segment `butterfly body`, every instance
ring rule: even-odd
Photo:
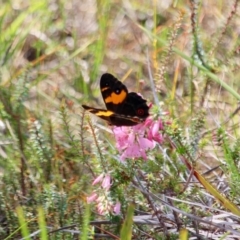
[[[84,109],[90,112],[107,121],[110,125],[121,126],[133,126],[145,121],[145,120],[149,115],[149,108],[147,105],[146,100],[136,93],[132,92],[128,93],[126,86],[112,75],[108,73],[102,75],[100,82],[100,87],[103,99],[105,103],[107,110],[94,108],[84,105],[82,105]]]

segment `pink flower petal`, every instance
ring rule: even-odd
[[[157,122],[154,122],[151,129],[152,133],[153,137],[154,136],[158,133],[159,129],[159,122],[155,121]]]
[[[128,158],[137,158],[141,157],[140,149],[138,144],[134,143],[125,150],[125,156]]]
[[[111,185],[111,178],[109,174],[107,174],[104,178],[102,183],[102,187],[108,191],[110,189]]]
[[[143,149],[150,150],[148,149],[152,149],[156,146],[155,145],[154,141],[150,141],[149,139],[145,138],[139,138],[138,140],[140,148]]]
[[[145,151],[141,151],[141,157],[145,160],[147,160],[147,156]]]
[[[155,141],[159,143],[160,145],[163,141],[163,137],[161,133],[158,133],[155,137],[154,135],[154,139],[153,137],[154,141]]]
[[[89,203],[93,202],[97,199],[98,195],[96,193],[92,193],[88,198],[87,196],[87,203]]]
[[[100,215],[102,215],[103,214],[105,209],[104,208],[104,207],[100,202],[97,207],[97,210]]]
[[[128,145],[131,144],[133,144],[135,139],[135,135],[132,131],[129,135],[128,140]]]
[[[123,149],[125,148],[128,141],[129,132],[126,131],[126,127],[114,127],[113,130],[114,134],[117,144],[118,151],[119,150]]]
[[[104,176],[104,174],[99,175],[93,182],[92,185],[94,185],[102,181],[102,180]]]
[[[151,125],[153,121],[149,116],[145,121],[144,123],[145,127],[147,127]]]
[[[113,208],[113,212],[117,215],[121,214],[120,213],[121,207],[121,203],[119,202],[117,202]]]

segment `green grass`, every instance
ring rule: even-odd
[[[38,239],[106,239],[107,235],[114,239],[163,239],[178,239],[182,228],[188,237],[198,235],[212,237],[219,231],[219,238],[226,239],[234,230],[226,227],[230,221],[239,229],[238,221],[230,215],[232,210],[238,216],[239,196],[239,119],[238,102],[240,98],[239,65],[239,50],[237,1],[229,3],[209,1],[198,5],[196,1],[180,1],[168,6],[159,1],[120,1],[108,0],[92,2],[63,1],[15,2],[10,0],[1,4],[0,15],[0,190],[0,239],[30,239],[30,234]],[[106,123],[84,112],[80,104],[85,104],[99,108],[104,106],[99,87],[99,79],[104,72],[112,73],[126,85],[130,91],[140,92],[148,101],[154,104],[150,114],[155,118],[160,116],[164,123],[164,143],[147,153],[148,160],[138,159],[128,159],[122,164],[119,160],[120,155],[111,129]],[[114,215],[112,211],[102,216],[98,214],[96,203],[86,204],[88,196],[94,191],[101,195],[108,204],[121,203],[121,215]],[[106,194],[100,184],[92,185],[93,180],[102,173],[110,174],[112,179],[110,191]],[[196,179],[196,172],[189,170],[187,161],[209,184],[200,184]],[[224,203],[217,197],[219,191],[228,201]],[[222,226],[215,222],[215,218],[222,221]],[[221,211],[225,211],[226,217],[220,217]],[[134,202],[135,209],[128,208]]]

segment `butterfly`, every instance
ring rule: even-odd
[[[99,109],[91,107],[84,105],[82,105],[83,108],[93,114],[107,121],[110,125],[119,126],[133,126],[138,124],[144,122],[149,115],[149,108],[145,100],[141,96],[134,92],[129,93],[125,85],[111,74],[110,73],[106,73],[102,75],[100,82],[100,88],[107,110],[103,109]]]

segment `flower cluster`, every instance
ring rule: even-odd
[[[116,146],[121,155],[120,158],[122,161],[128,158],[138,158],[142,157],[143,159],[147,160],[147,151],[154,149],[157,144],[161,144],[163,141],[163,137],[161,131],[163,128],[163,124],[161,119],[153,120],[152,118],[148,118],[144,123],[131,127],[113,127],[113,131],[115,138],[116,142]],[[120,202],[113,202],[110,196],[109,192],[111,185],[111,179],[110,174],[100,174],[93,182],[92,185],[96,185],[99,184],[99,188],[94,191],[87,199],[87,203],[96,202],[97,206],[98,213],[102,215],[110,213],[118,215],[120,212],[121,205]]]
[[[164,128],[161,119],[155,120],[148,118],[144,123],[131,127],[114,127],[113,130],[115,137],[116,142],[116,146],[121,155],[120,160],[124,160],[127,158],[137,158],[141,157],[146,160],[147,158],[146,152],[153,149],[157,143],[161,144],[163,141],[163,137],[160,131]]]
[[[88,197],[87,198],[87,202],[89,203],[96,202],[97,204],[97,209],[98,213],[102,215],[110,213],[118,215],[120,214],[120,210],[121,206],[120,202],[113,203],[113,202],[109,196],[109,190],[111,186],[111,179],[110,174],[101,174],[93,181],[92,185],[97,185],[95,184],[101,183],[99,191],[95,191]]]

